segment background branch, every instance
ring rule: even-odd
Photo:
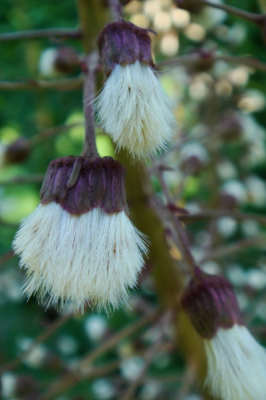
[[[25,31],[6,33],[0,34],[0,42],[7,42],[21,40],[35,39],[46,38],[50,39],[54,38],[69,39],[80,39],[82,36],[82,31],[79,29],[67,28],[59,29],[53,28],[51,29],[45,29]]]

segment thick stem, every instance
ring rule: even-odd
[[[118,21],[123,19],[122,12],[122,7],[118,0],[108,0],[112,16],[113,21]]]
[[[85,157],[97,157],[99,156],[96,145],[95,132],[94,120],[93,113],[93,103],[95,92],[95,81],[96,77],[95,74],[98,63],[98,52],[94,52],[87,58],[87,65],[88,69],[85,80],[83,94],[83,107],[85,119],[85,136],[83,146],[83,150],[81,155]]]
[[[82,34],[82,42],[85,53],[88,54],[96,47],[96,38],[100,31],[109,19],[109,10],[104,8],[100,0],[77,0],[77,7],[80,23]]]

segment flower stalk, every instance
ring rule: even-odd
[[[85,136],[83,145],[82,156],[85,157],[97,157],[99,156],[96,145],[95,130],[93,114],[93,103],[95,92],[95,82],[96,76],[95,76],[98,64],[98,56],[97,52],[93,52],[87,59],[87,70],[83,90],[83,107],[85,119]]]
[[[110,9],[111,11],[113,21],[118,21],[123,19],[122,12],[122,7],[118,0],[108,0]]]

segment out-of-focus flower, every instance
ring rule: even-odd
[[[220,198],[220,202],[222,207],[225,208],[233,208],[240,205],[244,204],[247,200],[247,191],[245,187],[240,181],[236,180],[230,180],[223,185],[221,189]]]
[[[49,48],[45,50],[41,53],[39,64],[39,70],[42,75],[48,77],[59,76],[57,75],[68,74],[74,72],[80,65],[80,61],[79,57],[77,53],[73,48],[68,46],[56,48]]]
[[[120,366],[121,373],[123,377],[130,381],[137,379],[141,373],[144,365],[144,361],[141,357],[135,356],[123,360]]]
[[[195,174],[199,172],[207,165],[209,161],[209,157],[207,152],[205,148],[199,143],[195,142],[190,142],[192,143],[185,144],[182,148],[181,152],[180,153],[180,166],[182,170],[186,173],[186,172],[190,174]]]
[[[262,400],[265,398],[266,388],[265,373],[266,375],[266,351],[256,341],[244,325],[240,310],[232,287],[229,281],[224,278],[218,276],[206,274],[196,267],[195,275],[186,288],[182,298],[182,304],[198,334],[202,337],[208,362],[208,371],[206,382],[213,395],[222,400]]]
[[[124,169],[121,164],[110,157],[103,157],[89,158],[69,156],[52,161],[48,168],[41,191],[41,203],[34,212],[23,221],[13,243],[14,251],[21,257],[20,266],[26,270],[27,278],[23,291],[29,296],[36,293],[40,300],[50,304],[63,306],[69,302],[73,304],[75,311],[82,310],[87,302],[92,306],[106,309],[119,307],[128,297],[128,288],[135,287],[137,276],[143,265],[142,253],[146,253],[146,246],[141,235],[129,220],[124,185]]]
[[[108,400],[116,398],[116,393],[115,388],[111,381],[112,380],[101,378],[103,379],[98,379],[93,382],[92,386],[92,390],[97,399],[102,400]]]
[[[103,316],[95,314],[96,315],[90,315],[85,321],[85,330],[89,338],[94,341],[101,341],[106,333],[108,328],[107,322],[105,318]]]
[[[101,57],[107,77],[104,88],[96,100],[95,108],[98,120],[107,133],[111,136],[119,148],[126,148],[134,158],[156,155],[157,151],[165,149],[167,142],[171,139],[175,125],[175,118],[172,112],[171,103],[164,92],[153,69],[154,64],[151,55],[151,40],[147,30],[140,28],[129,22],[119,21],[107,25],[99,35],[98,42]]]
[[[8,145],[7,145],[0,143],[0,167],[3,167],[10,164],[22,163],[26,160],[30,153],[30,144],[28,140],[23,138],[20,138],[16,140]]]

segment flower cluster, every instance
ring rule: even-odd
[[[86,303],[99,308],[116,308],[128,297],[128,288],[135,287],[137,276],[143,266],[143,256],[146,252],[146,246],[142,236],[129,220],[124,185],[124,170],[120,163],[109,157],[74,157],[70,156],[52,161],[49,165],[41,191],[41,203],[33,213],[24,220],[14,240],[13,246],[15,253],[21,256],[20,265],[26,270],[27,278],[23,291],[29,296],[36,293],[41,301],[62,306],[71,301],[76,311],[83,310]],[[101,59],[107,78],[104,88],[96,102],[96,115],[103,127],[112,137],[119,148],[124,147],[135,157],[140,158],[151,155],[164,148],[172,136],[175,120],[170,104],[157,79],[151,54],[151,41],[148,30],[139,28],[130,22],[120,21],[106,25],[98,37],[98,42]],[[75,53],[66,47],[49,53],[55,66],[64,67],[77,64],[78,59]],[[85,118],[91,118],[86,111]],[[43,56],[43,65],[47,61]]]

